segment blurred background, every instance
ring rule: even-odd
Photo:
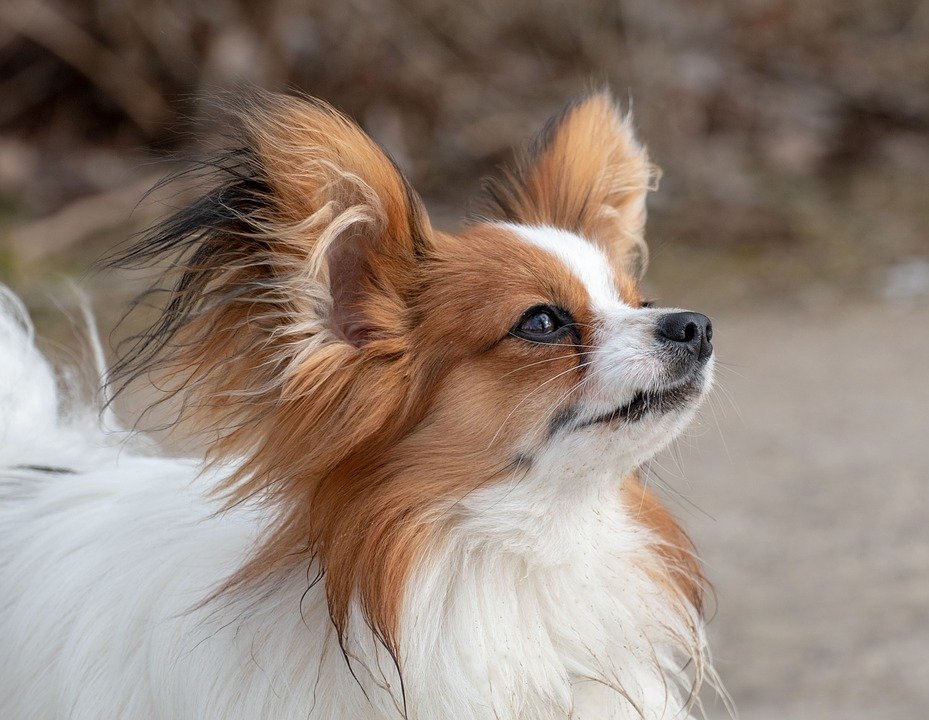
[[[24,295],[52,352],[63,353],[73,339],[58,307],[72,278],[89,293],[104,333],[111,331],[127,299],[142,288],[139,277],[91,272],[94,261],[184,200],[186,190],[156,193],[140,203],[145,190],[223,132],[211,96],[247,85],[301,91],[324,98],[351,114],[392,153],[427,201],[437,225],[454,229],[481,181],[568,99],[592,85],[607,83],[634,112],[639,132],[665,176],[650,201],[651,293],[663,304],[691,307],[713,316],[720,367],[719,389],[694,430],[651,467],[651,478],[694,534],[719,598],[711,630],[719,670],[745,719],[925,718],[929,704],[929,24],[929,3],[918,0],[510,0],[341,0],[173,0],[0,0],[0,279]]]

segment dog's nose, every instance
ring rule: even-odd
[[[708,359],[712,353],[712,325],[708,317],[702,314],[691,312],[677,312],[666,314],[660,317],[657,323],[657,333],[659,338],[689,351],[701,361]]]

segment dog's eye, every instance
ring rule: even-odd
[[[520,324],[519,329],[523,332],[529,334],[548,334],[552,332],[557,328],[556,321],[548,312],[543,311],[534,314],[524,320]]]
[[[640,308],[651,308],[655,305],[655,301],[650,299],[645,299],[640,302]]]
[[[514,336],[534,342],[555,342],[563,336],[563,330],[570,322],[570,317],[566,312],[547,306],[536,306],[526,311],[511,332]]]

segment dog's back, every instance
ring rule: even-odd
[[[62,408],[54,372],[33,344],[31,326],[19,301],[0,287],[3,306],[0,315],[0,589],[0,717],[4,720],[101,720],[104,706],[112,719],[297,717],[312,707],[314,687],[304,681],[320,664],[320,644],[307,637],[307,627],[328,628],[326,617],[301,619],[298,608],[305,585],[283,586],[259,614],[224,603],[199,605],[245,557],[262,522],[254,507],[242,507],[217,517],[218,506],[204,494],[214,479],[193,461],[147,456],[125,446],[123,434],[102,428],[96,408]],[[295,672],[305,676],[296,687],[284,687]]]

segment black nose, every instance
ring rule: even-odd
[[[702,314],[690,312],[678,312],[663,315],[657,322],[657,333],[660,338],[671,343],[678,347],[685,348],[700,360],[705,360],[709,358],[713,350],[711,342],[712,336],[712,326],[708,317]]]

